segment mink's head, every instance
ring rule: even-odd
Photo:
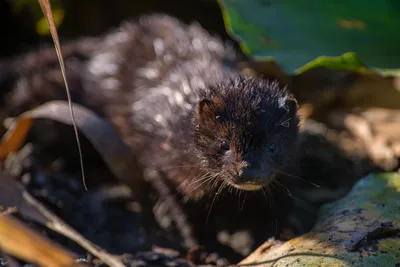
[[[273,180],[276,174],[285,169],[296,146],[298,131],[297,102],[289,92],[279,87],[278,83],[251,78],[239,78],[215,86],[205,93],[196,105],[195,124],[195,148],[203,165],[208,171],[213,173],[224,182],[239,189],[250,190],[258,190]]]

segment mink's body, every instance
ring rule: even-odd
[[[225,221],[237,225],[239,216],[249,218],[238,228],[243,228],[246,223],[264,228],[269,219],[275,222],[270,209],[256,210],[258,206],[267,207],[273,196],[263,196],[267,191],[265,186],[281,176],[290,162],[291,156],[295,151],[298,132],[297,103],[289,92],[279,87],[277,83],[254,78],[242,77],[237,66],[238,59],[233,49],[207,33],[197,25],[186,26],[167,16],[149,16],[135,23],[126,23],[117,30],[101,38],[87,39],[65,47],[64,55],[67,60],[67,73],[75,102],[88,106],[107,118],[119,131],[124,139],[132,148],[145,169],[159,172],[170,186],[176,190],[187,204],[186,211],[204,222],[199,225],[208,226],[218,225],[219,218],[227,214]],[[39,53],[29,55],[37,59],[28,71],[23,63],[29,56],[0,65],[3,84],[11,84],[10,92],[3,96],[4,105],[18,113],[18,109],[49,100],[66,98],[61,78],[49,75],[57,67],[55,53],[47,54],[41,58]],[[259,236],[255,246],[267,236]],[[262,220],[256,223],[253,215]],[[247,194],[241,190],[254,191]]]

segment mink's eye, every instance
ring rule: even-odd
[[[272,153],[274,153],[276,149],[276,145],[274,143],[270,143],[268,146],[268,151]]]
[[[221,149],[224,151],[226,151],[230,149],[229,145],[227,141],[223,141],[221,144]]]

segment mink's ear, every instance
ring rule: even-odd
[[[293,95],[289,95],[286,99],[285,104],[285,106],[287,110],[290,115],[295,116],[297,112],[299,106],[297,101]]]
[[[280,125],[284,127],[289,128],[291,124],[296,123],[294,124],[298,125],[298,116],[297,118],[298,103],[294,96],[292,95],[288,95],[288,96],[281,100],[280,103],[280,107],[286,110],[286,114],[283,119],[280,123]]]
[[[203,123],[212,118],[215,117],[215,111],[214,102],[208,99],[202,99],[197,103],[196,108],[196,113],[195,115],[197,122],[202,123]]]
[[[289,113],[297,112],[298,107],[298,103],[294,96],[291,94],[287,95],[286,96],[279,99],[279,107],[284,109]]]

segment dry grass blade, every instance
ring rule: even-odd
[[[93,112],[77,104],[72,104],[77,116],[76,125],[80,132],[84,134],[98,152],[117,179],[131,187],[134,193],[138,193],[140,177],[135,177],[136,179],[132,179],[132,175],[140,175],[138,163],[135,159],[131,149],[123,142],[119,135],[110,124]],[[17,117],[9,129],[0,142],[0,160],[4,160],[9,153],[17,151],[21,147],[34,119],[48,119],[53,120],[70,125],[73,123],[70,116],[68,116],[69,110],[68,105],[66,101],[52,101],[24,113]]]
[[[80,159],[81,168],[83,183],[86,190],[87,188],[85,183],[85,179],[83,163],[83,158],[79,138],[78,132],[75,121],[75,116],[73,110],[70,92],[66,78],[64,62],[61,51],[58,35],[52,14],[51,6],[49,0],[38,0],[39,2],[49,27],[54,44],[58,59],[60,64],[61,70],[65,85],[69,106],[70,114],[72,119],[72,123],[75,133],[78,148]]]
[[[73,267],[82,267],[87,265],[77,263],[72,255],[66,250],[57,244],[45,238],[32,230],[10,215],[4,213],[0,215],[0,249],[20,259],[46,267],[66,266]]]

